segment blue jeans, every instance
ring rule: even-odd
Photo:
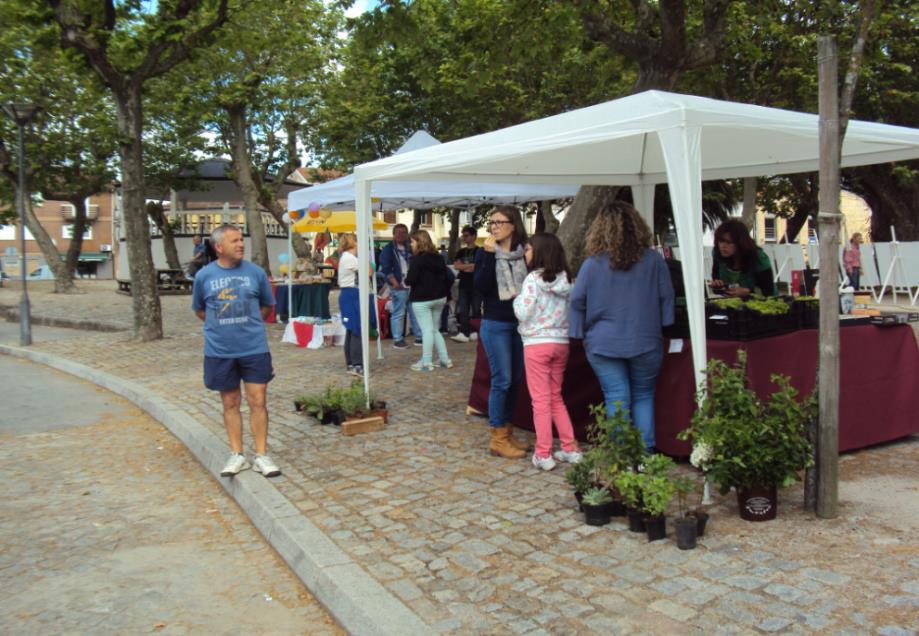
[[[655,444],[654,399],[656,381],[662,364],[662,345],[660,344],[653,350],[631,358],[613,358],[587,352],[587,357],[603,391],[607,412],[610,416],[616,412],[616,403],[620,401],[622,410],[627,410],[633,422],[640,432],[647,448],[652,448]]]
[[[413,333],[417,339],[422,338],[421,329],[413,312],[408,301],[410,293],[408,289],[402,289],[398,290],[391,290],[392,307],[390,324],[393,338],[396,342],[404,339],[405,315],[408,313],[412,328]]]
[[[501,427],[506,423],[511,422],[516,401],[516,390],[522,376],[524,362],[522,342],[515,323],[483,319],[480,328],[479,337],[487,356],[491,374],[488,407],[489,424],[494,427]]]
[[[439,363],[446,363],[450,361],[444,339],[437,327],[441,313],[445,305],[446,299],[441,298],[429,301],[411,302],[412,309],[421,327],[420,335],[423,339],[421,363],[426,364],[432,364],[432,352],[436,346]]]

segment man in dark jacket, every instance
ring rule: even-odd
[[[398,224],[393,227],[393,240],[384,247],[380,255],[379,265],[380,271],[385,277],[390,287],[390,296],[392,303],[391,318],[390,322],[394,348],[405,348],[409,345],[404,341],[405,318],[407,312],[410,319],[412,331],[415,336],[414,345],[422,346],[421,331],[414,314],[411,309],[409,302],[409,288],[404,285],[404,278],[408,271],[408,267],[412,257],[411,250],[408,239],[408,228],[403,224]]]

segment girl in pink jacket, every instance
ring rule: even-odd
[[[568,300],[571,289],[569,267],[560,241],[554,234],[538,233],[531,237],[523,253],[530,272],[524,280],[521,291],[513,301],[514,312],[519,322],[518,331],[522,337],[527,384],[531,396],[534,422],[537,439],[532,462],[538,469],[551,470],[556,466],[556,460],[575,463],[581,460],[582,455],[574,439],[572,423],[561,395],[564,374],[569,355],[568,332]],[[558,431],[562,448],[552,456],[553,432],[553,420]]]

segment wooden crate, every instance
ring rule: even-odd
[[[353,435],[381,430],[386,425],[382,416],[374,416],[365,418],[352,420],[345,420],[341,425],[341,433],[344,435]]]

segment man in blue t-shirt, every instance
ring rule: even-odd
[[[266,405],[267,384],[274,376],[264,322],[275,302],[266,273],[259,267],[244,259],[244,239],[241,231],[233,225],[222,225],[212,232],[211,243],[216,249],[217,259],[199,271],[194,279],[192,309],[204,323],[204,381],[207,388],[220,392],[223,405],[223,418],[232,453],[221,473],[222,476],[233,476],[249,466],[243,452],[240,380],[244,384],[250,415],[250,426],[256,453],[252,464],[255,470],[268,477],[279,475],[281,471],[267,455],[268,415]]]

